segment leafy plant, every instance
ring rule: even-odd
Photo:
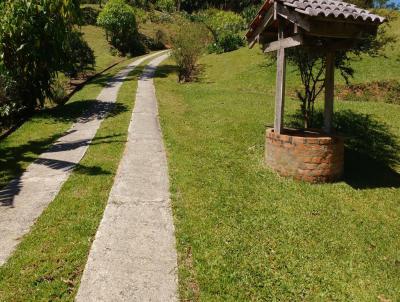
[[[52,96],[50,100],[55,104],[57,105],[61,105],[65,103],[67,96],[67,92],[65,88],[65,82],[60,79],[58,79],[53,83],[52,88]]]
[[[178,66],[179,78],[179,83],[195,81],[199,73],[198,61],[201,55],[205,52],[208,41],[208,37],[207,30],[201,24],[192,22],[187,22],[182,25],[176,34],[173,38],[173,50],[172,54],[174,59]]]
[[[260,8],[260,5],[251,5],[243,9],[242,13],[241,11],[241,16],[245,19],[247,24],[250,24],[254,19],[257,15],[258,12]]]
[[[169,12],[170,13],[175,11],[176,9],[176,7],[175,0],[157,0],[155,3],[155,8],[165,12]]]
[[[79,10],[79,0],[8,0],[4,5],[0,19],[1,24],[0,31],[0,50],[6,76],[12,80],[17,87],[18,97],[26,108],[30,110],[43,106],[46,97],[51,97],[51,86],[57,73],[65,66],[66,55],[68,48],[68,41],[73,27],[77,22]]]
[[[17,91],[17,86],[15,82],[4,74],[0,74],[0,132],[10,127],[20,114],[25,108],[21,103]]]
[[[97,24],[105,29],[107,37],[112,45],[124,55],[127,53],[135,54],[133,53],[143,52],[143,48],[139,42],[138,33],[135,15],[135,10],[123,0],[109,0],[103,10],[99,15],[97,22]]]
[[[233,12],[230,12],[213,9],[209,9],[199,13],[195,16],[195,20],[202,22],[209,29],[213,36],[214,40],[214,44],[210,46],[209,50],[212,52],[216,52],[219,53],[232,51],[237,49],[244,45],[244,41],[240,34],[241,31],[245,28],[246,24],[245,20],[239,15]]]

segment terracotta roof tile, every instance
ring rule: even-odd
[[[322,17],[341,18],[345,19],[369,22],[383,23],[386,20],[383,17],[373,14],[367,10],[359,8],[353,4],[341,1],[335,0],[276,0],[282,3],[286,6],[294,8],[297,12],[314,17],[320,16]]]

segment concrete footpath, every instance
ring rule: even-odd
[[[113,186],[103,218],[95,238],[81,282],[76,301],[80,302],[101,301],[160,301],[164,302],[177,301],[177,258],[172,214],[170,205],[167,160],[158,118],[158,112],[153,77],[156,67],[169,56],[167,54],[153,60],[147,67],[138,83],[138,87],[135,106],[129,130],[128,142]]]
[[[116,101],[119,89],[130,72],[144,61],[159,54],[159,52],[137,60],[125,68],[109,81],[98,97],[98,102],[90,112],[85,113],[83,117],[77,121],[69,131],[62,137],[46,152],[40,155],[38,159],[30,165],[20,178],[11,181],[9,185],[0,191],[0,266],[4,264],[15,249],[23,236],[28,233],[33,224],[43,211],[55,198],[75,166],[83,157],[98,129],[112,107],[111,105]]]

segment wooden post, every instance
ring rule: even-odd
[[[274,130],[276,134],[280,134],[283,129],[284,108],[285,100],[285,92],[286,70],[286,63],[285,50],[282,46],[277,52],[277,63],[276,86],[275,112]],[[282,40],[284,37],[284,24],[282,19],[278,18],[278,40]]]
[[[326,57],[326,65],[325,88],[325,98],[324,121],[324,131],[329,134],[331,134],[333,129],[333,123],[334,101],[334,73],[335,67],[334,65],[335,61],[335,57],[333,52],[329,52]]]

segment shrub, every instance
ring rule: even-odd
[[[248,25],[254,20],[257,15],[258,12],[260,8],[260,5],[252,5],[247,7],[242,11],[241,15],[244,19]]]
[[[70,35],[67,42],[68,46],[66,54],[68,58],[64,71],[68,76],[73,77],[77,76],[77,74],[88,70],[93,69],[95,62],[95,58],[93,50],[89,46],[87,42],[83,38],[82,32],[73,31]]]
[[[67,46],[68,37],[76,21],[79,8],[79,1],[73,0],[10,0],[5,2],[5,6],[0,17],[0,51],[6,75],[17,85],[18,99],[23,101],[23,105],[32,111],[38,107],[43,107],[45,98],[51,96],[51,85],[56,75],[65,65]]]
[[[65,82],[60,79],[58,79],[53,83],[52,88],[52,96],[50,100],[53,103],[57,105],[61,105],[65,103],[67,98],[67,92],[65,86]]]
[[[0,132],[12,126],[14,121],[18,119],[25,108],[18,99],[17,86],[15,82],[4,74],[0,74]]]
[[[143,51],[138,38],[138,33],[134,9],[123,0],[110,0],[105,6],[103,10],[99,15],[97,21],[98,25],[104,28],[107,36],[112,46],[113,46],[124,54],[129,53],[134,54]]]
[[[209,46],[208,51],[211,53],[215,53],[219,54],[236,50],[241,47],[245,45],[245,43],[244,39],[240,36],[236,34],[229,32],[224,35],[217,38],[219,39],[213,44]]]
[[[155,8],[161,11],[168,12],[170,13],[175,11],[176,7],[175,0],[157,0],[155,3]]]
[[[199,73],[198,61],[200,57],[205,51],[208,40],[207,32],[201,24],[190,22],[182,24],[173,39],[173,57],[178,66],[179,82],[190,82],[196,79]]]
[[[218,53],[232,51],[237,49],[244,45],[244,41],[240,33],[246,26],[246,23],[243,17],[233,12],[222,11],[214,9],[208,9],[210,10],[202,11],[194,17],[199,21],[203,22],[213,35],[214,39],[214,44],[208,49],[212,52],[216,52]]]

